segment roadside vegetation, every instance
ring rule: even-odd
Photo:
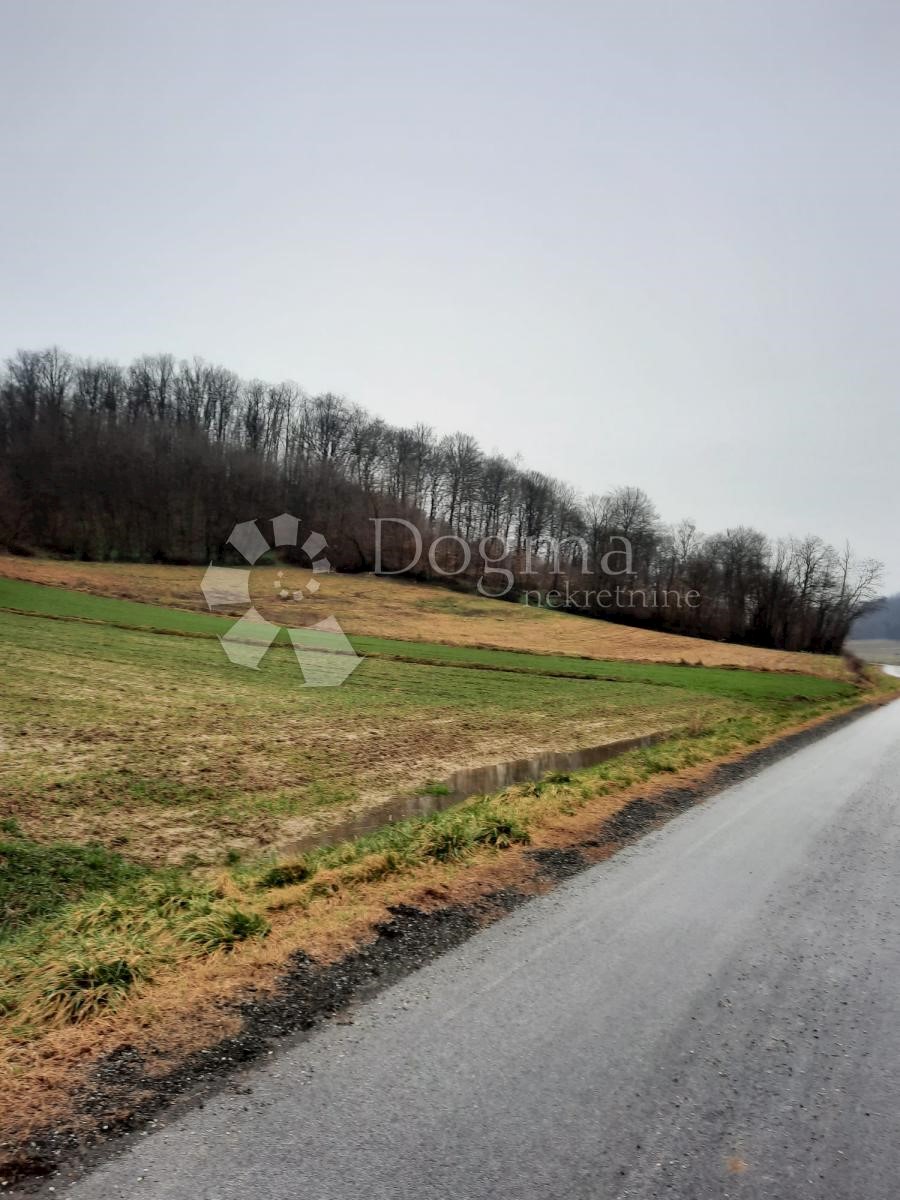
[[[888,695],[896,682],[876,675],[783,673],[630,661],[361,635],[353,639],[366,660],[340,689],[306,689],[288,644],[276,644],[256,672],[232,667],[216,641],[231,619],[205,613],[3,579],[0,583],[0,662],[6,694],[0,721],[0,904],[0,1067],[17,1088],[43,1072],[41,1047],[48,1038],[54,1063],[66,1059],[64,1038],[140,1011],[144,1029],[177,1019],[152,1000],[158,990],[217,994],[227,977],[244,984],[294,950],[348,939],[380,910],[372,895],[413,896],[424,879],[454,880],[559,837],[566,823],[618,811],[628,794],[771,740],[783,731]],[[446,795],[444,779],[452,770],[555,750],[593,746],[644,733],[664,733],[665,740],[582,771],[555,774],[392,825],[359,839],[292,854],[289,843],[316,833],[325,841],[334,823],[392,795]]]
[[[47,1031],[105,1014],[152,983],[209,956],[232,953],[242,942],[264,940],[276,915],[315,923],[317,914],[333,922],[336,905],[350,904],[361,887],[386,880],[416,882],[417,873],[432,863],[451,869],[536,841],[559,821],[606,797],[614,797],[640,785],[704,765],[763,742],[784,725],[840,712],[855,703],[844,695],[796,702],[789,718],[776,700],[761,701],[741,716],[685,731],[660,745],[628,753],[592,768],[517,785],[491,797],[477,797],[432,815],[398,822],[366,837],[288,857],[260,856],[214,869],[144,868],[97,846],[44,845],[16,834],[6,839],[0,854],[14,853],[34,865],[31,879],[20,874],[18,884],[41,880],[41,892],[53,899],[17,913],[0,937],[0,1042],[11,1049]]]
[[[854,703],[857,692],[848,681],[810,676],[582,659],[362,637],[356,641],[368,658],[342,688],[307,691],[287,646],[273,649],[258,673],[234,669],[214,639],[229,619],[4,580],[0,632],[6,693],[0,775],[3,792],[4,1008],[21,1030],[80,1018],[112,1005],[167,965],[266,935],[266,906],[284,907],[286,884],[306,887],[308,900],[327,884],[414,868],[421,860],[460,861],[479,847],[522,843],[542,810],[536,799],[563,789],[566,804],[577,802],[578,788],[603,789],[752,744],[782,726]],[[426,820],[403,824],[349,846],[319,851],[296,862],[276,862],[279,844],[321,825],[323,836],[337,815],[403,791],[441,794],[440,778],[459,766],[669,730],[674,740],[585,773],[586,784],[525,785],[501,802],[477,801]]]

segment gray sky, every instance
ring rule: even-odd
[[[888,587],[900,590],[900,543],[896,530],[900,343],[900,7],[896,3],[735,0],[352,3],[47,2],[0,0],[0,272],[0,353],[56,343],[78,354],[120,358],[161,350],[218,361],[246,375],[295,379],[309,390],[337,390],[393,422],[426,421],[444,433],[459,428],[590,493],[628,482],[644,486],[668,520],[692,515],[705,531],[744,522],[776,535],[812,531],[888,562]]]

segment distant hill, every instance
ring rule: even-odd
[[[864,615],[856,620],[851,629],[850,640],[870,639],[891,640],[900,640],[900,593],[886,599],[878,609]]]

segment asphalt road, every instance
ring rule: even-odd
[[[177,1200],[481,1200],[601,1200],[637,1197],[895,1200],[900,1179],[900,703],[851,724],[686,813],[635,846],[526,906],[358,1010],[351,1025],[333,1024],[238,1080],[248,1094],[225,1094],[152,1134],[72,1188],[55,1189],[82,1200],[129,1196]]]

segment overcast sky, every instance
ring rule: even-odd
[[[814,531],[888,563],[887,587],[900,591],[897,484],[900,344],[900,4],[733,0],[346,2],[163,3],[0,0],[0,274],[0,354],[55,343],[77,354],[121,358],[161,350],[218,361],[248,376],[294,379],[308,390],[337,390],[391,421],[473,432],[481,442],[592,492],[629,482],[646,488],[667,520],[693,516],[705,531],[745,522],[776,535]]]

